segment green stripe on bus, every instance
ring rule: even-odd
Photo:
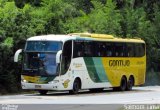
[[[108,79],[106,75],[102,61],[102,58],[100,57],[95,57],[97,58],[92,58],[94,63],[94,65],[96,69],[97,75],[98,73],[99,78],[101,81],[102,82],[108,82]]]
[[[92,58],[90,57],[84,57],[84,59],[88,72],[90,77],[93,82],[101,82],[101,81],[98,75],[97,76],[97,72]]]

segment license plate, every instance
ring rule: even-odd
[[[35,85],[36,90],[37,89],[41,89],[41,85]]]

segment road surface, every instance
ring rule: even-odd
[[[28,94],[14,95],[10,95],[0,96],[0,104],[160,104],[160,86],[150,86],[146,87],[134,87],[132,91],[119,92],[115,92],[111,90],[105,90],[102,92],[95,93],[91,92],[85,91],[80,92],[78,95],[69,95],[68,93],[64,92],[61,93],[57,92],[52,92],[46,95],[39,95],[38,93],[36,94]]]

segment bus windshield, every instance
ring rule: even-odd
[[[58,65],[56,63],[56,55],[59,50],[61,50],[62,44],[61,42],[46,41],[40,42],[42,41],[29,41],[28,43],[27,41],[26,48],[24,54],[24,64],[23,68],[25,73],[24,74],[30,75],[28,74],[37,75],[56,75],[58,72]],[[30,74],[30,69],[33,72],[31,73]]]
[[[32,51],[36,52],[34,51],[41,52],[56,52],[61,49],[62,45],[62,43],[61,42],[49,41],[28,41],[26,45],[26,47],[25,51]]]

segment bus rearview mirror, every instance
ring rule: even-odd
[[[56,55],[56,63],[59,64],[60,62],[62,51],[63,50],[59,50]]]
[[[16,64],[19,60],[18,61],[19,57],[19,54],[22,53],[23,50],[22,49],[18,49],[15,54],[14,57],[14,62],[16,62]]]

